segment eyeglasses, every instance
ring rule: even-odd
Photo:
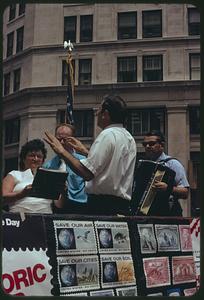
[[[145,147],[148,145],[151,147],[157,144],[158,143],[160,143],[160,141],[152,141],[148,142],[144,142],[141,144]]]
[[[60,142],[64,142],[65,143],[67,139],[68,138],[58,137],[56,135],[57,140]]]
[[[44,156],[41,154],[36,153],[32,152],[34,153],[29,153],[28,152],[27,157],[32,158],[36,158],[37,156],[37,159],[42,159],[40,160],[44,159]]]

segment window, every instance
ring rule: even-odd
[[[151,130],[158,130],[164,133],[164,120],[165,116],[164,111],[163,109],[145,109],[141,110],[135,109],[129,109],[128,112],[128,118],[127,127],[133,136],[140,136],[145,134]]]
[[[160,10],[155,10],[151,11],[143,11],[142,14],[142,18],[143,34],[143,38],[160,37],[162,36],[162,11]]]
[[[16,48],[16,53],[17,53],[23,50],[23,41],[24,31],[24,27],[22,27],[18,29],[17,32]]]
[[[82,85],[91,84],[92,70],[92,60],[90,59],[80,59],[79,62],[79,85]]]
[[[5,121],[5,145],[9,144],[16,143],[19,141],[20,133],[20,120],[17,118],[13,119],[10,119]]]
[[[189,110],[189,116],[190,130],[190,134],[198,134],[199,136],[200,132],[200,107],[190,107]]]
[[[200,80],[200,53],[192,53],[189,55],[190,75],[190,80]]]
[[[18,170],[18,157],[13,157],[15,158],[11,158],[5,159],[5,165],[4,172],[4,176],[6,176],[10,171],[14,170]]]
[[[9,21],[13,20],[14,18],[15,20],[16,12],[16,4],[11,4],[9,8]]]
[[[200,35],[200,14],[198,10],[196,9],[198,8],[188,8],[188,31],[189,35]]]
[[[18,91],[20,88],[20,83],[21,69],[19,68],[20,69],[16,69],[14,72],[14,77],[13,88],[13,92]]]
[[[118,58],[117,64],[118,68],[117,81],[120,82],[133,82],[137,81],[137,57],[120,57],[122,58]]]
[[[151,56],[143,56],[143,81],[159,81],[163,80],[163,68],[162,63],[163,65],[162,59],[162,55],[155,55]]]
[[[93,15],[85,15],[80,17],[80,42],[87,42],[92,41],[93,37]]]
[[[92,110],[85,110],[79,111],[81,110],[76,110],[74,111],[73,112],[75,122],[76,132],[75,136],[76,135],[78,137],[93,137],[93,132],[94,118],[94,114]]]
[[[75,42],[76,42],[76,16],[72,16],[68,17],[65,17],[64,20],[64,41],[69,41],[69,39],[72,43]]]
[[[7,37],[7,57],[13,54],[13,46],[14,36],[14,32],[12,32],[8,34]]]
[[[66,60],[63,60],[62,63],[62,85],[67,85],[68,83],[68,76],[67,72],[68,72],[67,64]],[[75,60],[72,60],[72,64],[74,73],[75,73]],[[73,73],[73,77],[75,78],[75,76]]]
[[[4,75],[4,96],[8,95],[10,91],[10,73],[8,73]]]
[[[19,16],[25,13],[25,4],[21,3],[19,3]]]
[[[74,110],[73,113],[75,123],[74,125],[76,130],[75,135],[77,137],[93,137],[94,121],[94,114],[93,110]],[[64,110],[59,112],[59,121],[60,123],[64,123],[65,121],[65,112]]]
[[[124,13],[118,13],[118,39],[130,39],[137,38],[137,13],[135,12],[126,12]]]

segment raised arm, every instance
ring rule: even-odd
[[[89,151],[88,150],[79,140],[74,137],[70,137],[66,139],[66,143],[69,145],[78,152],[86,156],[87,156]]]
[[[67,151],[64,148],[61,144],[55,137],[55,136],[49,133],[50,132],[45,132],[46,138],[43,139],[51,146],[51,147],[56,154],[57,154],[66,161],[75,173],[76,173],[87,181],[91,180],[94,176],[87,168],[80,163],[80,161],[73,156]]]

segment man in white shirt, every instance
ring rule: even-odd
[[[98,126],[103,129],[94,142],[89,151],[87,158],[78,160],[69,153],[63,147],[54,136],[47,132],[45,140],[59,156],[60,156],[69,164],[72,169],[87,181],[86,186],[86,191],[88,194],[88,211],[90,214],[111,215],[121,214],[125,215],[129,214],[129,207],[132,191],[133,176],[136,158],[136,144],[133,137],[124,127],[127,115],[127,111],[126,104],[122,98],[118,96],[105,96],[103,101],[97,112],[98,122]],[[66,141],[78,151],[85,152],[83,145],[75,139],[71,138]]]

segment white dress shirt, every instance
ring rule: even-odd
[[[115,124],[108,126],[100,133],[91,147],[87,158],[79,161],[94,174],[94,178],[92,180],[86,183],[86,193],[91,194],[112,195],[120,197],[124,199],[131,200],[132,190],[133,176],[136,158],[136,144],[131,134],[124,128],[122,124]]]

